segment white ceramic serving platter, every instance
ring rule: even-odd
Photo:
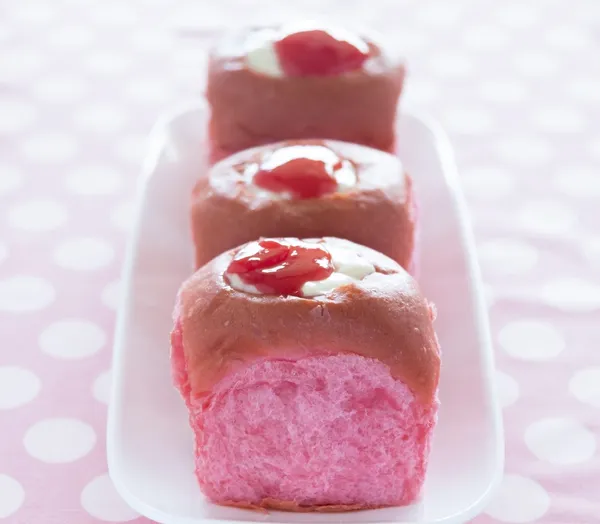
[[[399,121],[399,154],[414,179],[420,203],[421,248],[419,278],[424,294],[438,306],[436,328],[444,354],[439,395],[441,403],[423,498],[414,506],[334,514],[261,513],[212,505],[200,493],[193,472],[193,435],[189,428],[186,409],[170,380],[169,341],[172,308],[178,286],[191,273],[192,250],[188,225],[188,195],[195,179],[205,173],[202,149],[207,110],[198,106],[182,110],[159,122],[152,133],[138,197],[137,222],[132,235],[124,273],[124,288],[115,342],[113,387],[108,426],[108,456],[110,475],[119,493],[134,509],[153,520],[166,524],[184,524],[248,522],[331,524],[336,523],[464,523],[482,511],[503,470],[503,436],[500,413],[494,387],[493,358],[474,247],[449,143],[437,125],[405,112]]]

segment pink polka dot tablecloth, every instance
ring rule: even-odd
[[[506,471],[497,495],[476,524],[541,522],[556,524],[600,523],[600,232],[600,2],[593,0],[415,2],[398,0],[307,0],[295,3],[267,1],[73,0],[21,0],[0,5],[0,521],[21,524],[89,524],[101,522],[146,522],[120,500],[107,475],[105,437],[111,350],[121,266],[144,141],[152,123],[165,110],[202,92],[206,48],[216,33],[234,23],[262,23],[311,12],[371,25],[389,37],[408,58],[410,72],[403,105],[430,113],[443,123],[453,142],[473,222],[486,288],[497,359],[497,383],[503,407],[506,437]]]

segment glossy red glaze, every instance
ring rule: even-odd
[[[333,34],[325,30],[309,30],[292,33],[287,35],[275,43],[275,47],[282,70],[287,76],[324,76],[335,75],[360,69],[369,56],[369,47],[365,42],[358,38],[351,41],[344,39],[339,39]]]
[[[287,295],[302,296],[302,286],[309,281],[319,281],[328,277],[333,273],[334,269],[330,253],[320,245],[306,242],[277,239],[265,239],[249,243],[236,254],[227,268],[226,275],[237,275],[245,284],[254,286],[263,294],[288,296]]]
[[[295,145],[277,149],[258,166],[258,171],[254,174],[253,181],[256,185],[273,192],[288,192],[297,198],[316,198],[326,194],[334,192],[337,188],[337,181],[334,175],[335,171],[343,167],[342,159],[326,146],[316,145]]]

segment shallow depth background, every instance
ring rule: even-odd
[[[274,1],[58,0],[50,1],[0,3],[0,376],[0,520],[17,523],[146,522],[121,503],[107,478],[104,447],[111,344],[119,289],[118,280],[145,136],[161,111],[202,94],[206,47],[220,30],[235,23],[265,23],[308,13],[331,15],[337,22],[356,21],[374,26],[408,57],[409,75],[402,105],[438,117],[451,135],[475,229],[497,351],[498,385],[504,407],[507,441],[506,475],[496,498],[477,523],[507,522],[600,523],[600,457],[597,446],[600,435],[600,314],[600,218],[600,3],[594,0],[408,2],[396,1],[305,0],[302,7]]]

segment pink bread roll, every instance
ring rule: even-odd
[[[405,67],[399,60],[393,59],[367,35],[340,28],[303,23],[278,27],[251,28],[226,35],[215,47],[210,54],[206,95],[211,111],[209,130],[215,160],[235,152],[255,146],[288,139],[317,138],[333,139],[362,144],[386,151],[395,150],[395,121],[398,102],[404,81]]]
[[[198,180],[192,195],[191,222],[197,268],[222,252],[261,237],[284,237],[291,236],[305,238],[332,236],[348,239],[386,254],[411,271],[414,256],[416,215],[411,181],[398,157],[364,146],[335,141],[311,140],[298,140],[277,143],[240,152],[214,165],[208,174]]]
[[[220,255],[197,271],[180,289],[175,310],[171,355],[174,380],[186,403],[195,437],[195,468],[200,487],[208,498],[217,504],[296,511],[340,511],[410,504],[418,497],[425,478],[431,437],[436,420],[440,353],[433,327],[434,308],[421,294],[414,279],[391,259],[364,246],[333,238],[303,241],[289,238],[258,240]]]

